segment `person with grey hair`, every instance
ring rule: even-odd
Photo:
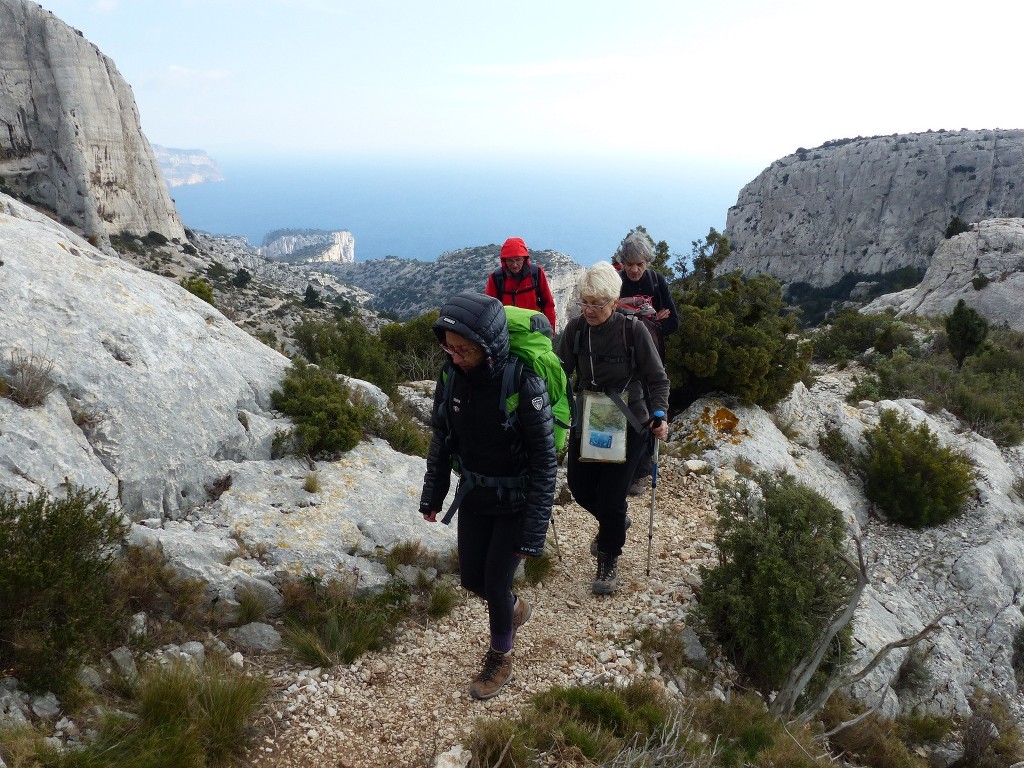
[[[620,298],[627,298],[639,296],[649,297],[652,305],[656,312],[655,316],[660,332],[660,338],[655,339],[663,364],[665,359],[664,338],[679,329],[679,316],[668,283],[662,274],[650,268],[654,255],[649,236],[641,232],[631,232],[622,242],[616,254],[617,259],[621,266],[620,274],[621,282]]]
[[[629,524],[627,513],[627,494],[639,462],[647,452],[650,435],[662,440],[667,434],[667,424],[663,421],[655,426],[654,412],[668,410],[669,381],[653,340],[644,323],[614,310],[621,286],[619,275],[609,262],[601,262],[587,269],[578,285],[581,315],[569,321],[560,338],[557,353],[567,374],[575,377],[574,387],[579,403],[577,411],[581,416],[573,427],[568,444],[568,483],[573,496],[598,522],[598,531],[590,550],[597,557],[597,572],[591,588],[594,594],[610,594],[619,588],[618,564]],[[624,460],[605,461],[583,456],[585,449],[595,445],[592,434],[584,441],[586,399],[593,392],[596,398],[604,398],[622,411],[625,443]]]
[[[663,364],[665,363],[665,338],[679,329],[679,315],[666,279],[662,274],[650,268],[654,255],[651,238],[644,232],[633,231],[624,238],[617,251],[615,257],[620,266],[621,286],[620,299],[641,297],[654,311],[653,317],[646,318]],[[646,489],[646,479],[652,472],[652,461],[649,453],[638,464],[634,482],[627,493],[632,496],[642,495]]]

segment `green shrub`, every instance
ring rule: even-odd
[[[857,356],[872,348],[881,355],[891,355],[898,347],[911,348],[917,347],[911,327],[905,323],[895,320],[891,314],[860,313],[854,309],[845,308],[838,311],[828,326],[818,332],[814,338],[814,356],[818,361],[837,362]]]
[[[864,719],[837,732],[828,741],[833,754],[852,758],[859,765],[871,766],[875,768],[928,768],[927,761],[913,754],[902,738],[901,728],[893,721],[881,718],[875,712]],[[847,698],[840,696],[833,696],[823,713],[822,718],[828,728],[833,728],[843,722],[851,722],[856,714],[855,709]]]
[[[296,426],[290,434],[292,451],[300,455],[308,454],[312,456],[335,455],[351,450],[361,439],[364,426],[369,420],[366,410],[353,405],[349,399],[349,391],[332,372],[315,367],[298,358],[293,361],[279,389],[271,394],[273,406],[291,418]]]
[[[114,555],[127,534],[128,525],[119,510],[112,509],[102,491],[69,489],[65,497],[51,497],[45,492],[20,499],[11,494],[0,495],[0,667],[10,667],[28,689],[62,691],[73,678],[92,643],[111,631],[109,609],[112,596],[108,579]]]
[[[950,239],[959,234],[970,231],[971,227],[968,223],[963,221],[958,215],[954,215],[949,222],[944,232],[945,239]]]
[[[540,584],[546,580],[553,569],[555,560],[552,554],[547,549],[538,557],[529,557],[524,560],[524,579],[527,584],[534,585]]]
[[[795,663],[810,650],[833,612],[845,602],[853,586],[846,564],[841,559],[845,529],[842,514],[819,494],[797,483],[790,475],[777,478],[760,474],[761,500],[757,499],[744,481],[726,487],[719,503],[719,517],[715,537],[720,559],[714,568],[701,567],[704,584],[695,613],[705,635],[709,635],[752,684],[765,691],[779,688]]]
[[[966,357],[973,354],[979,350],[988,333],[988,321],[979,313],[960,299],[951,314],[944,318],[944,326],[948,340],[949,350],[956,361],[958,368],[962,367]]]
[[[439,315],[438,311],[433,311],[406,323],[392,323],[381,328],[380,337],[388,352],[388,356],[395,361],[398,381],[416,381],[436,378],[444,362],[444,356],[432,327]]]
[[[456,587],[446,581],[435,580],[430,591],[426,607],[426,612],[429,617],[437,619],[449,615],[459,602],[460,598]]]
[[[381,346],[380,339],[369,331],[358,319],[341,319],[334,323],[324,322],[306,322],[298,324],[294,329],[293,336],[304,357],[310,362],[328,370],[373,383],[386,392],[394,393],[397,379],[393,361]]]
[[[712,228],[706,240],[694,242],[692,273],[681,278],[674,287],[675,301],[680,317],[680,331],[666,338],[666,369],[672,382],[674,400],[687,403],[711,391],[723,392],[767,408],[788,395],[794,384],[806,375],[812,350],[796,333],[799,328],[798,313],[792,312],[782,297],[781,285],[767,274],[745,279],[738,271],[722,276],[715,276],[715,270],[729,250],[727,239]]]
[[[252,281],[252,275],[246,268],[239,268],[232,280],[233,285],[238,288],[244,288]]]
[[[147,245],[154,246],[161,246],[166,245],[169,241],[165,235],[155,231],[150,231],[142,238],[142,242]]]
[[[208,281],[197,275],[181,279],[180,285],[191,293],[209,304],[214,305],[214,298],[213,287]]]
[[[878,506],[889,519],[909,527],[921,527],[941,524],[961,514],[974,487],[974,473],[969,460],[960,452],[941,446],[936,437],[924,423],[914,428],[908,418],[890,408],[881,413],[878,426],[865,432],[867,449],[859,463],[863,475],[866,497]]]
[[[426,457],[430,442],[431,436],[429,429],[420,422],[414,415],[410,406],[403,401],[395,405],[396,417],[389,414],[377,414],[369,428],[371,433],[386,440],[394,450],[407,455]]]

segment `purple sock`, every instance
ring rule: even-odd
[[[513,632],[510,630],[509,632],[499,635],[491,635],[490,645],[493,650],[503,653],[507,653],[512,650],[513,644]]]

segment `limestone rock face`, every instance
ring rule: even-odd
[[[157,160],[142,130],[133,94],[112,61],[75,30],[37,4],[26,0],[0,0],[0,173],[9,189],[23,199],[30,199],[55,212],[60,219],[101,240],[124,231],[140,236],[154,230],[171,239],[185,237],[183,227],[160,173]]]
[[[784,283],[807,282],[819,287],[834,284],[845,274],[889,272],[907,266],[927,268],[951,218],[956,215],[966,222],[1024,215],[1024,130],[986,130],[922,133],[836,141],[777,160],[741,190],[736,205],[729,209],[725,231],[733,251],[721,270],[741,269],[746,274],[769,273]]]
[[[0,374],[9,379],[17,360],[32,359],[51,367],[49,376],[57,387],[38,408],[24,408],[7,398],[0,400],[0,490],[29,491],[58,489],[67,477],[76,487],[97,487],[119,497],[127,512],[136,518],[178,516],[206,501],[206,487],[230,473],[231,462],[269,458],[275,427],[269,395],[279,386],[288,360],[231,323],[222,314],[175,283],[143,271],[119,259],[105,255],[58,224],[5,195],[0,195],[0,328]]]
[[[960,234],[940,244],[921,283],[906,291],[881,297],[867,307],[864,311],[879,311],[892,307],[900,315],[909,313],[934,316],[948,315],[961,299],[995,324],[1024,331],[1024,315],[1020,312],[1024,299],[1024,218],[986,220],[972,226],[971,231]]]
[[[314,263],[318,262],[355,263],[355,243],[353,234],[347,230],[333,231],[290,229],[273,231],[267,234],[259,250],[259,254],[265,258],[281,260],[291,263]]]
[[[927,664],[932,682],[923,693],[904,689],[897,682],[907,649],[896,651],[852,690],[865,707],[879,704],[886,717],[913,711],[945,716],[969,716],[969,699],[978,684],[1007,697],[1017,717],[1024,708],[1013,665],[1014,639],[1024,626],[1019,604],[1024,581],[1024,545],[1019,534],[1024,512],[1013,488],[1022,456],[1021,447],[1005,449],[965,428],[946,412],[928,413],[919,400],[865,402],[855,408],[842,401],[856,380],[853,372],[823,372],[810,390],[799,382],[788,399],[778,404],[772,414],[712,398],[700,399],[672,421],[670,439],[699,445],[720,479],[738,479],[739,468],[788,473],[826,498],[844,514],[848,529],[862,540],[870,578],[853,622],[858,671],[886,643],[914,634],[947,609],[949,613],[923,647],[929,650]],[[976,494],[961,518],[922,531],[884,523],[872,515],[859,480],[849,478],[817,450],[819,437],[824,429],[837,429],[853,446],[864,448],[864,431],[875,426],[884,410],[895,409],[916,425],[925,423],[943,445],[963,451],[978,469]]]

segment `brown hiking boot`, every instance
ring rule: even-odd
[[[618,558],[605,553],[599,552],[598,555],[597,571],[595,579],[592,584],[592,592],[597,595],[606,595],[615,592],[620,586],[617,574],[617,562]]]
[[[512,621],[513,627],[513,643],[518,629],[529,620],[532,614],[532,607],[526,599],[520,595],[517,597],[514,608]]]
[[[489,699],[497,694],[503,685],[512,679],[512,662],[513,652],[503,653],[490,648],[484,656],[482,670],[473,681],[470,687],[470,694],[474,699],[483,700]]]

